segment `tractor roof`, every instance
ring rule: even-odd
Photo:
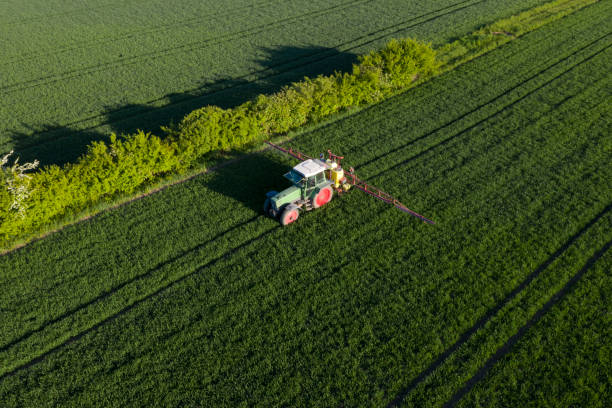
[[[310,177],[319,173],[327,169],[328,168],[326,164],[320,160],[309,159],[300,163],[293,168],[293,170],[299,173],[305,177]]]

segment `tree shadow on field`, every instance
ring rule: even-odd
[[[263,206],[267,192],[272,190],[281,191],[292,184],[282,176],[290,170],[292,165],[290,160],[279,155],[265,153],[263,154],[252,154],[244,156],[237,160],[222,165],[211,174],[212,179],[205,181],[206,187],[231,198],[245,206],[257,212],[263,212]]]
[[[107,141],[111,132],[122,134],[134,133],[138,129],[154,133],[163,137],[160,127],[178,123],[187,114],[194,110],[207,105],[215,105],[225,108],[231,108],[250,100],[261,94],[270,94],[293,82],[300,81],[304,76],[312,77],[331,74],[335,71],[345,72],[349,70],[357,58],[354,54],[341,52],[336,49],[316,46],[304,47],[283,46],[274,48],[261,48],[250,72],[236,77],[219,77],[212,79],[203,79],[198,87],[187,92],[169,94],[147,104],[129,104],[108,107],[102,112],[84,121],[58,125],[44,125],[25,132],[13,132],[10,136],[16,154],[23,162],[38,159],[42,165],[72,163],[87,150],[87,146],[94,141]],[[88,126],[84,124],[88,120],[96,125]]]
[[[75,162],[78,157],[85,153],[88,145],[95,141],[109,141],[109,135],[93,130],[76,130],[64,126],[46,125],[37,129],[31,133],[21,132],[13,132],[11,136],[14,151],[15,151],[14,157],[18,157],[21,162],[31,162],[35,160],[40,160],[40,166],[56,164],[61,165],[70,162]]]

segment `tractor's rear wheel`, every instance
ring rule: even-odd
[[[333,191],[331,187],[330,186],[326,186],[320,190],[314,198],[313,202],[313,206],[314,208],[318,208],[326,204],[331,201],[333,195]]]
[[[282,212],[280,217],[280,221],[281,225],[286,226],[294,222],[298,219],[299,215],[298,207],[296,205],[290,204],[285,207],[285,208]]]

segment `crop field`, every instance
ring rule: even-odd
[[[132,132],[137,128],[152,130],[179,119],[192,110],[210,103],[230,107],[263,92],[271,91],[303,77],[349,68],[356,55],[378,47],[393,37],[411,36],[440,43],[494,19],[545,2],[541,0],[517,0],[509,4],[502,0],[439,0],[435,1],[357,0],[321,0],[299,1],[265,0],[233,0],[229,2],[186,0],[175,2],[141,0],[90,2],[36,0],[26,2],[12,0],[3,3],[0,21],[0,154],[14,149],[26,160],[38,159],[44,164],[73,162],[92,140],[105,140],[110,132]]]
[[[296,161],[270,150],[243,156],[213,171],[66,228],[0,258],[0,406],[397,406],[416,407],[567,406],[608,407],[612,404],[610,317],[612,254],[612,103],[612,36],[609,30],[612,1],[600,1],[381,103],[291,135],[290,145],[312,156],[332,148],[357,174],[436,222],[432,227],[356,190],[333,200],[326,208],[305,214],[287,229],[261,213],[265,192],[288,185],[281,175]],[[14,43],[4,52],[15,60],[32,56],[32,70],[11,74],[0,116],[5,120],[5,148],[16,142],[8,130],[22,126],[18,113],[33,119],[26,138],[36,153],[57,142],[53,132],[35,130],[55,117],[65,129],[102,129],[146,112],[162,119],[225,94],[210,91],[216,87],[277,87],[276,75],[300,76],[343,60],[342,53],[360,52],[389,36],[408,35],[441,42],[493,19],[543,2],[464,1],[412,2],[261,2],[257,7],[234,0],[233,9],[192,1],[181,14],[162,15],[166,2],[149,2],[161,10],[155,31],[137,22],[152,19],[136,1],[99,4],[86,15],[95,20],[116,19],[121,31],[109,25],[75,39],[68,34],[33,31],[42,43],[25,54],[17,30]],[[59,11],[42,2],[37,7],[8,9],[15,30],[49,17],[75,23],[81,6]],[[253,60],[258,51],[290,44],[293,49],[267,70]],[[127,61],[117,59],[131,38],[141,38],[150,55]],[[103,111],[123,98],[129,101],[112,120]],[[88,46],[98,65],[78,58]],[[31,116],[35,95],[47,107]],[[178,101],[155,98],[179,91]],[[261,12],[261,28],[247,17]],[[135,11],[129,18],[119,6]],[[389,18],[390,4],[399,11]]]

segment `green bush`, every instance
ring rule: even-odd
[[[309,81],[306,79],[301,83],[285,87],[280,91],[271,95],[261,95],[257,97],[252,105],[250,110],[254,115],[262,126],[263,131],[268,135],[272,134],[285,133],[291,129],[298,127],[306,123],[311,107],[312,101],[305,97],[303,93],[306,89],[304,82]]]
[[[429,44],[425,44],[411,39],[397,40],[392,40],[382,49],[360,57],[358,65],[354,67],[353,74],[357,76],[364,75],[364,80],[386,95],[403,89],[419,79],[429,77],[439,69],[439,64],[436,59],[436,53]]]
[[[196,161],[211,151],[225,151],[243,146],[257,139],[263,132],[256,117],[249,112],[248,108],[249,104],[245,104],[233,109],[223,109],[216,106],[207,106],[192,112],[183,119],[176,130],[170,131],[170,140],[174,142],[181,168],[185,169],[193,166]]]

